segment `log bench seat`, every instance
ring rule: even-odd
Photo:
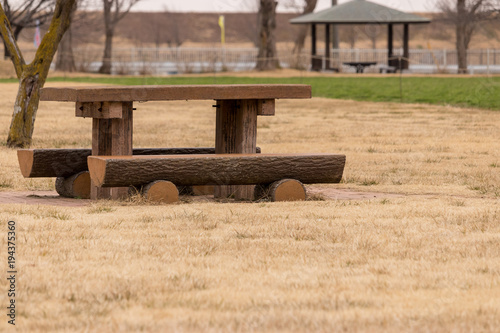
[[[17,152],[21,173],[26,178],[53,177],[57,177],[55,187],[59,195],[66,197],[90,198],[90,177],[88,172],[87,157],[92,155],[92,149],[20,149]],[[133,148],[133,155],[186,155],[215,154],[215,148],[211,147],[193,148]],[[190,193],[199,194],[203,194],[207,192],[205,188],[189,188]],[[256,148],[257,153],[261,152],[260,146]]]
[[[284,195],[283,200],[293,199],[298,195],[300,199],[305,199],[305,190],[302,184],[325,183],[339,183],[342,177],[345,161],[345,155],[335,154],[223,154],[206,155],[198,154],[196,155],[105,156],[89,156],[87,161],[92,182],[98,187],[123,187],[127,186],[142,187],[149,191],[153,185],[158,188],[158,195],[161,201],[162,192],[168,202],[175,201],[177,186],[208,185],[258,185],[270,192],[271,199],[277,201],[276,193],[288,189],[292,189],[293,195]],[[262,189],[255,193],[266,193]]]
[[[83,171],[88,171],[87,161],[87,157],[92,155],[92,149],[21,149],[17,151],[18,159],[22,175],[26,178],[49,177],[69,177]],[[215,154],[215,148],[211,147],[201,148],[133,148],[133,155],[164,155]],[[260,147],[256,147],[257,153],[261,152]]]

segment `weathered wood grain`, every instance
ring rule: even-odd
[[[75,109],[75,117],[85,117],[105,119],[122,118],[123,114],[123,108],[121,102],[77,102]]]
[[[316,183],[337,183],[341,180],[345,163],[345,155],[329,154],[302,155],[288,154],[265,154],[261,155],[253,154],[218,154],[214,155],[130,156],[91,156],[87,159],[92,181],[98,186],[110,187],[117,186],[138,186],[157,180],[168,180],[179,186],[202,185],[236,185],[269,184],[282,179],[295,179],[305,184]]]
[[[118,119],[105,119],[93,118],[92,137],[92,155],[132,155],[133,119],[133,102],[121,102],[122,112],[122,117]],[[92,183],[91,188],[91,199],[119,199],[128,196],[128,187],[116,188],[103,188]]]
[[[26,178],[49,177],[69,177],[83,171],[88,171],[87,161],[87,157],[93,154],[91,149],[21,149],[17,151],[18,159],[22,175]],[[215,148],[211,147],[203,148],[191,148],[133,148],[133,155],[174,155],[197,154],[215,154]],[[258,154],[261,152],[260,146],[256,148]]]
[[[46,177],[68,177],[77,173],[88,170],[86,159],[91,153],[91,149],[21,149],[17,151],[18,160],[21,172],[25,178]]]
[[[258,105],[258,113],[256,114],[263,116],[274,116],[275,114],[275,100],[273,99],[269,99],[267,100],[259,100],[257,101]]]
[[[45,101],[92,102],[148,101],[169,100],[228,100],[251,99],[278,99],[282,98],[293,99],[311,98],[311,85],[289,84],[248,84],[246,85],[183,85],[139,86],[75,87],[49,87],[41,89],[40,100]]]
[[[268,199],[274,202],[277,201],[303,201],[307,199],[306,190],[303,184],[299,181],[295,179],[281,179],[283,180],[276,181],[270,184],[256,187],[255,196],[255,200],[264,199]]]
[[[60,196],[72,198],[76,198],[89,199],[90,195],[91,184],[90,175],[88,171],[83,171],[68,177],[57,177],[55,184],[55,188],[57,192]]]
[[[145,198],[150,201],[154,202],[163,203],[174,203],[179,201],[179,192],[176,186],[172,182],[163,180],[158,180],[148,184],[143,187],[142,192]]]
[[[259,101],[255,100],[225,101],[217,101],[216,126],[216,137],[215,144],[216,154],[225,154],[229,153],[246,154],[256,153],[257,117],[259,106]],[[233,197],[237,199],[252,200],[254,195],[254,186],[239,186],[225,185],[223,186],[216,186],[214,194],[216,198],[220,198]]]

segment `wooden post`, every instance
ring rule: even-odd
[[[331,25],[327,24],[325,26],[325,68],[323,69],[328,70],[330,67],[330,26]]]
[[[215,150],[216,154],[232,153],[243,154],[256,153],[257,117],[259,100],[221,100],[217,102],[216,127],[216,135]],[[237,199],[253,200],[253,194],[254,186],[232,186],[224,185],[215,187],[215,197],[224,198],[232,196]],[[222,175],[221,175],[220,184],[226,183]]]
[[[404,24],[403,43],[403,52],[402,69],[408,69],[409,67],[409,24]]]
[[[313,24],[311,26],[311,54],[314,58],[316,55],[316,26],[317,25]]]
[[[108,119],[93,118],[92,137],[92,155],[132,155],[133,118],[133,102],[121,102],[122,108],[122,118]],[[91,199],[113,199],[115,200],[128,195],[128,187],[118,188],[101,188],[91,184]]]
[[[317,59],[316,35],[316,24],[312,24],[311,27],[311,62],[312,70],[319,71],[321,68],[321,63],[322,63],[321,59]]]
[[[392,65],[394,61],[391,59],[393,56],[393,26],[392,24],[388,24],[388,66],[390,66]]]

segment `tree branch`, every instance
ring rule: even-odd
[[[0,3],[0,32],[7,48],[9,52],[18,78],[21,78],[22,73],[23,69],[26,64],[18,45],[14,37],[12,29],[3,9],[2,5]]]
[[[40,75],[40,80],[47,77],[51,62],[57,50],[59,43],[70,24],[72,10],[76,0],[57,0],[53,16],[48,31],[44,36],[37,51],[34,59],[31,65],[38,66],[37,70]],[[42,87],[44,82],[41,82]]]
[[[117,0],[116,3],[114,22],[115,24],[124,18],[129,12],[134,5],[140,1],[141,0],[129,0],[127,3],[124,1],[121,2]],[[126,9],[122,9],[127,4]]]

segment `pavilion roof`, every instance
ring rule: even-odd
[[[383,24],[430,23],[430,19],[413,14],[407,13],[365,0],[353,0],[346,3],[340,4],[318,12],[304,15],[291,19],[289,23],[296,24]]]

